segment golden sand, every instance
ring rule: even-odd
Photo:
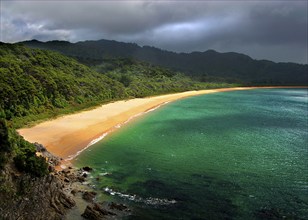
[[[20,129],[18,131],[24,138],[30,142],[37,142],[44,145],[48,150],[55,155],[65,159],[71,158],[86,147],[90,145],[91,141],[100,137],[107,132],[110,132],[116,129],[117,125],[121,124],[125,122],[138,114],[143,113],[162,104],[183,98],[193,96],[218,92],[254,89],[258,87],[239,87],[235,88],[212,89],[208,90],[193,91],[143,98],[139,98],[123,101],[118,101],[100,106],[92,110],[85,111],[65,116],[38,124],[33,127]],[[276,87],[262,87],[265,88],[278,88]]]

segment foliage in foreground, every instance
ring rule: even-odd
[[[12,158],[15,165],[18,170],[22,172],[25,172],[37,177],[40,177],[48,174],[48,165],[44,157],[36,156],[36,150],[34,145],[24,140],[21,136],[16,133],[16,131],[8,126],[6,120],[0,117],[0,169],[2,169],[8,161]]]

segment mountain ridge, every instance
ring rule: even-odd
[[[196,50],[189,52],[177,52],[160,48],[155,46],[145,45],[141,46],[136,43],[128,42],[124,42],[120,41],[103,39],[97,40],[88,40],[73,42],[63,40],[59,40],[41,41],[36,39],[32,39],[32,40],[21,41],[15,43],[20,43],[24,44],[29,45],[32,43],[38,43],[42,44],[57,43],[61,44],[61,43],[69,45],[81,45],[85,43],[93,43],[100,42],[100,43],[104,42],[104,43],[108,42],[112,42],[129,45],[139,47],[137,48],[150,49],[154,49],[163,52],[167,52],[172,54],[183,55],[199,54],[208,53],[212,53],[230,55],[236,55],[246,57],[252,60],[257,61],[265,61],[277,64],[284,63],[289,63],[301,65],[308,65],[308,64],[294,62],[282,61],[277,62],[277,61],[270,60],[263,58],[265,59],[259,59],[253,58],[250,56],[244,53],[232,51],[224,52],[220,52],[214,49],[209,49],[204,51],[200,51]]]
[[[203,52],[179,53],[164,50],[150,46],[140,46],[134,43],[128,43],[118,42],[113,40],[83,41],[72,43],[65,41],[52,41],[44,42],[34,40],[30,41],[19,42],[29,47],[51,50],[55,50],[66,55],[74,57],[80,60],[91,59],[101,60],[111,58],[131,58],[167,68],[184,73],[201,81],[214,81],[237,82],[242,82],[248,85],[308,85],[308,64],[298,64],[290,62],[283,62],[277,63],[267,60],[256,60],[247,55],[234,52],[221,53],[214,50],[208,50]]]

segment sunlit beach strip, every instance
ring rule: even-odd
[[[51,153],[64,159],[65,160],[70,160],[77,156],[85,149],[103,139],[107,135],[121,127],[122,125],[131,121],[135,118],[146,113],[154,110],[167,103],[183,98],[199,95],[221,92],[262,88],[307,88],[305,87],[245,87],[227,88],[193,91],[143,98],[138,98],[129,100],[119,101],[107,104],[94,109],[60,117],[60,118],[55,119],[38,124],[30,128],[24,128],[17,130],[24,138],[30,142],[37,142],[43,144]]]

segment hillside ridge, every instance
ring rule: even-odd
[[[308,64],[303,64],[289,63],[283,62],[277,63],[267,60],[256,60],[244,54],[232,52],[221,53],[213,50],[209,50],[202,52],[178,53],[164,50],[150,46],[140,46],[134,43],[125,43],[112,40],[84,41],[73,43],[65,41],[54,41],[42,42],[35,40],[30,41],[19,42],[30,47],[57,51],[69,56],[75,57],[82,62],[86,59],[101,60],[111,58],[130,58],[151,63],[151,64],[160,66],[184,73],[200,81],[207,82],[211,81],[228,82],[241,82],[247,85],[308,85]]]

